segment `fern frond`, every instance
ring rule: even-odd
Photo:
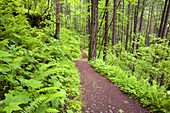
[[[35,94],[41,92],[45,92],[46,91],[60,89],[57,87],[44,87],[46,88],[41,88],[43,89],[37,90],[35,93],[34,91]]]
[[[56,113],[61,112],[59,110],[51,108],[49,108],[45,111],[48,113],[48,112],[52,113]]]
[[[42,102],[48,98],[49,97],[44,95],[42,96],[41,96],[31,103],[29,107],[27,107],[24,113],[32,113]]]
[[[39,75],[34,78],[37,80],[41,80],[41,79],[51,75],[52,74],[56,74],[58,72],[62,72],[67,71],[67,69],[59,68],[55,68],[53,69],[49,69],[49,70],[44,72],[44,73]]]

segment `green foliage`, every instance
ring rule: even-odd
[[[135,98],[140,101],[143,105],[145,107],[150,107],[151,110],[154,111],[168,112],[169,110],[169,105],[168,103],[170,99],[168,93],[167,95],[166,90],[164,86],[161,87],[155,83],[151,86],[150,85],[148,81],[148,79],[140,78],[142,79],[136,79],[138,78],[127,71],[125,71],[118,66],[116,65],[112,65],[108,64],[101,60],[97,59],[98,60],[92,61],[89,63],[99,72],[107,78],[112,82],[120,86],[123,91],[129,94],[134,98]]]
[[[81,108],[81,102],[80,100],[81,96],[79,88],[80,88],[80,83],[78,71],[75,66],[72,60],[81,57],[79,43],[77,39],[78,36],[73,32],[67,29],[63,28],[62,29],[60,40],[57,40],[50,36],[50,34],[53,34],[49,27],[44,27],[43,29],[31,28],[26,18],[25,14],[20,12],[22,9],[27,10],[21,6],[22,0],[13,1],[3,0],[0,3],[1,4],[0,9],[0,74],[0,112],[5,112],[9,113],[16,112],[34,113],[67,112],[65,111],[74,112],[80,112]],[[20,13],[16,16],[12,15],[13,11],[14,12]],[[7,4],[10,5],[8,8]]]

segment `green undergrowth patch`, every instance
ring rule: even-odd
[[[67,29],[63,28],[61,30],[61,36],[59,40],[57,40],[50,36],[50,27],[45,27],[41,29],[31,28],[27,20],[25,15],[21,14],[14,16],[8,11],[0,10],[0,112],[3,113],[47,113],[66,112],[70,113],[77,112],[81,112],[81,102],[80,81],[78,71],[72,61],[73,59],[82,57],[80,52],[79,43],[76,38],[76,34]]]
[[[117,84],[117,85],[122,88],[120,89],[126,93],[130,94],[130,96],[136,99],[142,103],[143,105],[143,107],[147,107],[150,108],[151,111],[156,112],[170,112],[170,104],[169,106],[170,100],[170,96],[167,92],[164,86],[161,87],[159,86],[155,83],[151,86],[148,82],[150,80],[146,79],[138,79],[129,72],[127,71],[122,70],[120,67],[112,65],[110,65],[104,62],[103,60],[97,59],[98,60],[88,62],[99,72],[99,73],[103,75],[107,78],[113,83]]]

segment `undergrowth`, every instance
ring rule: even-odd
[[[120,66],[110,65],[106,63],[102,60],[101,59],[97,59],[97,60],[88,62],[99,72],[99,73],[103,75],[107,78],[113,83],[117,84],[117,85],[122,88],[120,89],[126,93],[130,94],[130,96],[136,99],[142,103],[143,105],[143,107],[149,107],[150,110],[154,112],[170,112],[170,105],[169,107],[170,100],[170,96],[167,92],[164,86],[160,86],[156,84],[156,82],[151,86],[148,81],[149,81],[149,79],[145,79],[141,78],[142,79],[136,79],[138,78],[130,73],[132,72],[126,71],[119,67]]]
[[[81,108],[81,96],[79,88],[80,88],[80,83],[78,71],[75,66],[72,60],[81,57],[81,54],[79,46],[80,45],[76,38],[78,36],[73,32],[65,28],[61,28],[61,36],[59,41],[50,36],[50,27],[45,27],[41,29],[37,29],[36,27],[32,28],[27,20],[25,15],[21,14],[15,16],[11,13],[11,9],[7,8],[5,9],[0,7],[0,67],[0,113],[18,113],[22,112],[27,113],[45,113],[66,112],[71,113],[76,112],[80,112]],[[4,4],[2,0],[0,3],[5,7],[5,2]],[[15,1],[11,1],[15,3]]]

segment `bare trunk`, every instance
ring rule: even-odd
[[[92,41],[91,46],[91,53],[89,53],[89,56],[92,56],[88,58],[91,59],[93,58],[94,60],[96,58],[97,44],[97,37],[98,23],[98,0],[93,0],[91,1],[92,3],[92,9],[90,10],[92,10],[91,25],[91,37],[89,38],[93,39],[90,41]]]
[[[117,0],[114,0],[114,4],[113,13],[113,26],[112,39],[112,46],[116,45],[116,19],[117,15],[116,14]]]
[[[135,46],[136,36],[137,31],[136,33],[137,29],[138,17],[139,8],[140,2],[140,0],[138,0],[138,4],[135,8],[134,22],[134,29],[133,33],[134,33],[133,39],[132,50],[132,55],[134,52]]]
[[[152,30],[152,23],[153,11],[154,1],[152,5],[151,14],[150,23],[148,36],[147,41],[147,46],[151,45],[150,44],[150,36],[149,35],[151,34]]]
[[[145,6],[145,0],[143,0],[143,4],[142,8],[143,6],[140,19],[139,31],[141,34],[142,28],[143,18]],[[139,48],[139,44],[138,43],[140,39],[139,40],[139,36],[137,39],[136,49],[138,50]]]
[[[56,0],[57,4],[56,2],[56,30],[54,38],[59,39],[60,29],[60,7],[59,0]]]
[[[130,2],[128,5],[128,21],[127,25],[126,36],[125,49],[127,52],[128,46],[129,34],[129,29],[130,17]]]
[[[109,0],[106,0],[106,9],[105,22],[105,37],[104,50],[103,55],[104,53],[103,60],[106,61],[107,51],[108,37],[108,18],[109,20],[108,8]]]
[[[168,0],[165,1],[164,9],[162,13],[161,23],[160,26],[158,34],[158,37],[161,37],[163,29],[163,25],[166,12],[167,6],[167,4]]]
[[[150,14],[150,8],[149,8],[148,21],[146,28],[146,32],[145,41],[145,45],[147,45],[148,41],[147,43],[148,39],[147,41],[148,35],[149,24]]]
[[[133,26],[133,15],[131,18],[131,24],[130,37],[129,50],[131,53],[131,48],[132,38]],[[133,12],[133,5],[132,8],[131,12]]]
[[[167,30],[168,21],[170,10],[170,1],[167,9],[167,10],[165,19],[162,33],[161,38],[165,38]]]

